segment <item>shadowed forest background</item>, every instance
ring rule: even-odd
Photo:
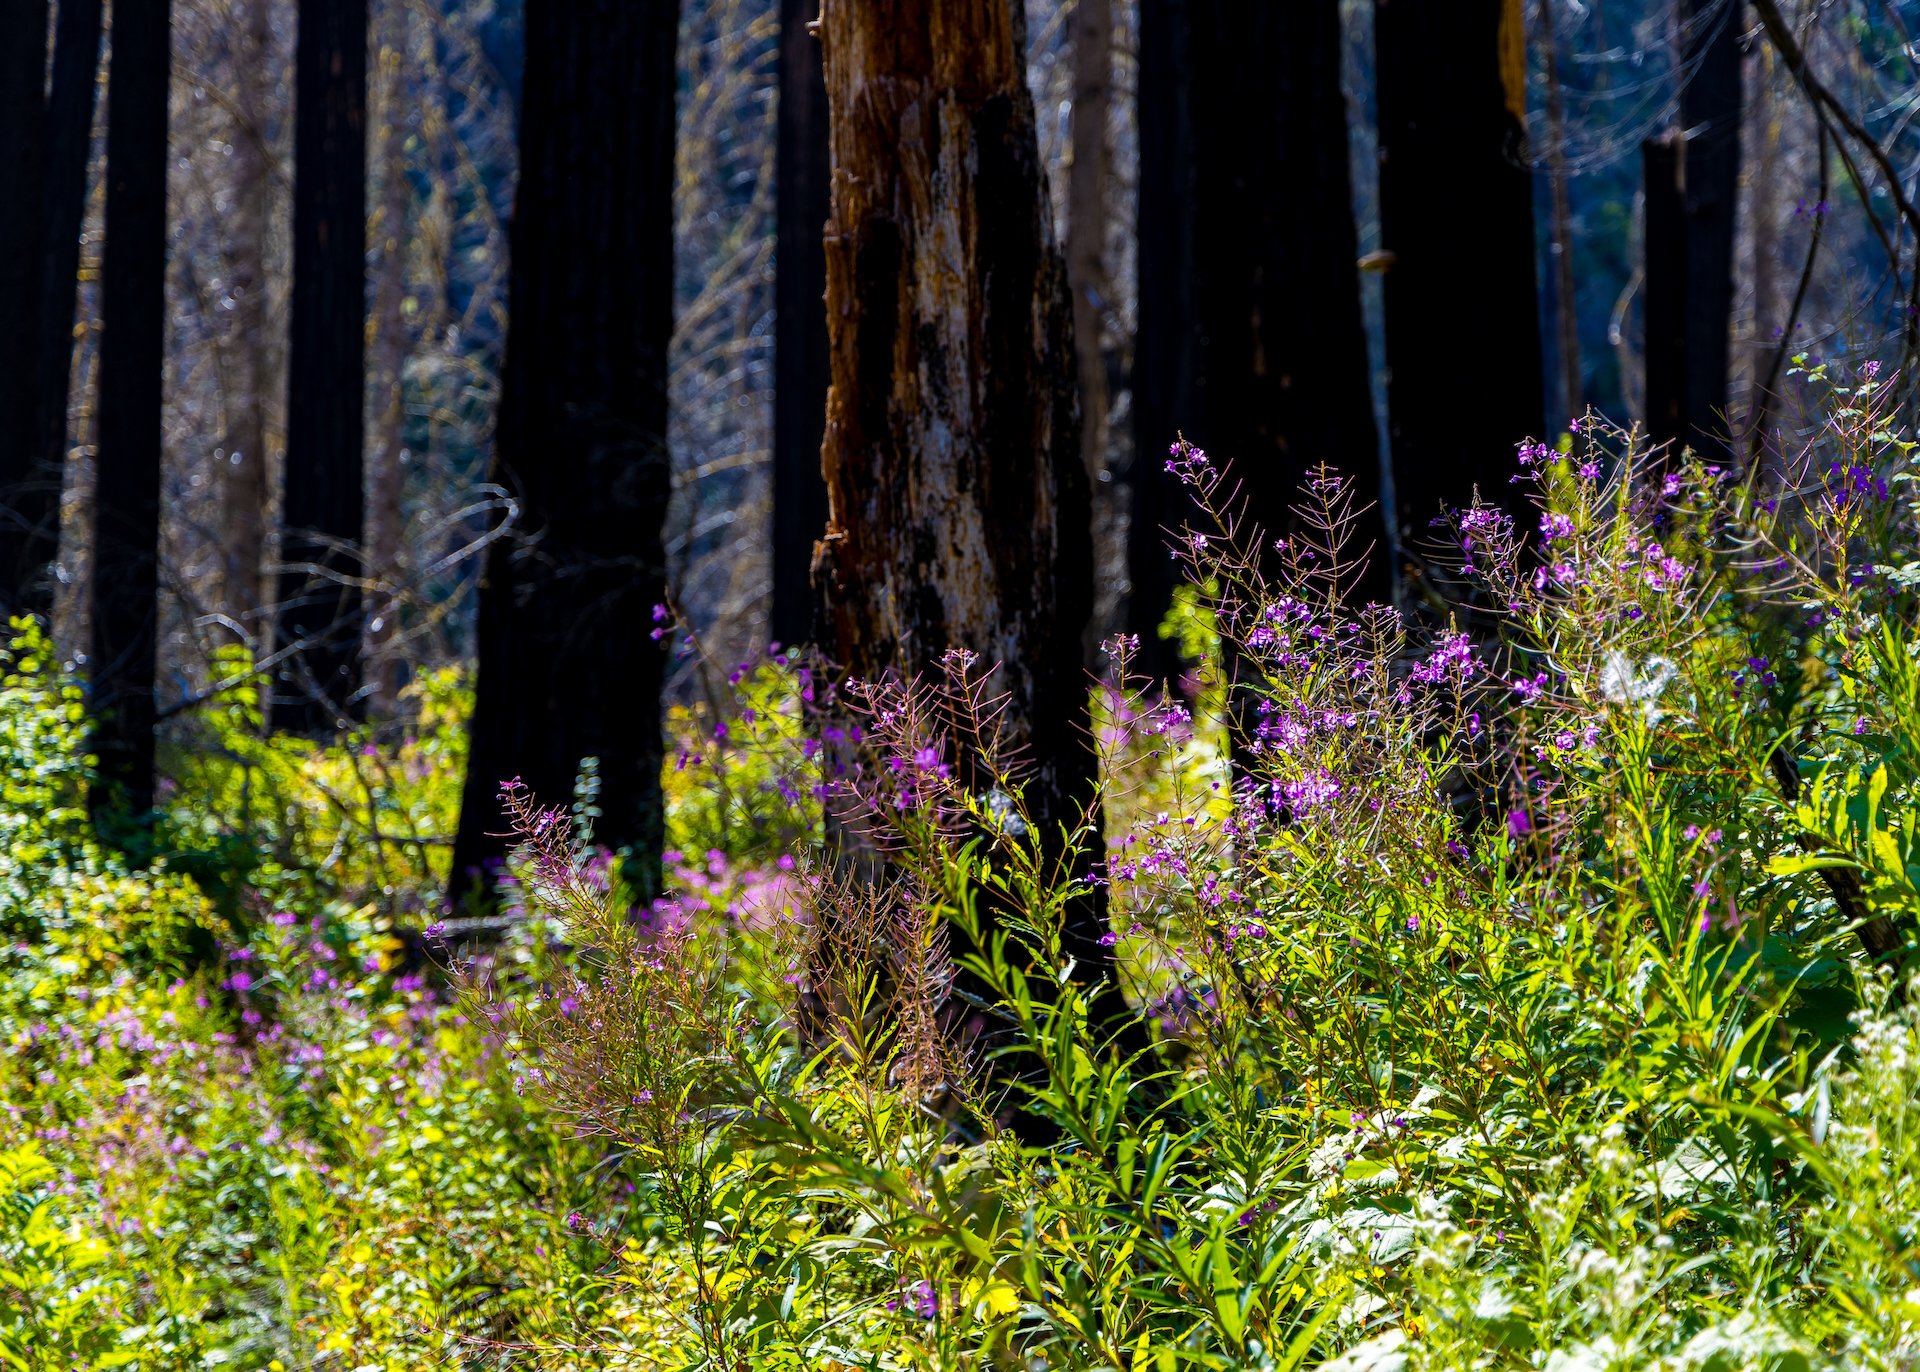
[[[1688,397],[1687,417],[1749,447],[1787,349],[1879,355],[1902,340],[1903,269],[1883,252],[1909,235],[1878,159],[1847,150],[1753,15],[1721,5],[1615,4],[1526,9],[1522,88],[1519,35],[1464,35],[1513,45],[1448,70],[1418,33],[1400,71],[1377,71],[1373,6],[1346,3],[1305,65],[1345,107],[1314,112],[1351,150],[1340,168],[1285,147],[1286,70],[1264,49],[1286,25],[1199,7],[1103,6],[1091,56],[1075,46],[1075,7],[1036,0],[1026,16],[1026,64],[1059,241],[1072,253],[1086,455],[1095,480],[1100,629],[1158,623],[1126,609],[1136,575],[1166,604],[1159,523],[1131,518],[1136,483],[1178,431],[1257,430],[1282,412],[1238,379],[1256,345],[1215,320],[1240,314],[1264,251],[1278,273],[1335,259],[1301,234],[1343,239],[1348,195],[1368,358],[1364,381],[1327,326],[1309,340],[1348,417],[1305,416],[1319,441],[1289,460],[1281,500],[1313,460],[1390,467],[1393,426],[1447,430],[1449,398],[1491,373],[1518,397],[1502,445],[1557,430],[1588,405],[1670,436],[1682,427],[1649,412],[1648,358],[1673,347],[1649,287],[1647,160],[1688,128],[1738,143],[1724,160],[1725,289],[1702,328],[1725,332],[1724,383]],[[524,20],[519,4],[370,6],[365,94],[365,305],[360,397],[347,376],[290,377],[297,7],[261,1],[213,8],[174,3],[167,89],[156,699],[163,737],[187,737],[223,650],[274,663],[291,404],[344,406],[362,417],[354,442],[335,432],[309,463],[361,462],[366,492],[356,530],[324,530],[351,545],[365,622],[361,669],[332,703],[380,721],[403,714],[398,692],[421,671],[474,660],[475,585],[489,541],[520,534],[488,469],[504,353]],[[781,13],[743,3],[685,6],[674,47],[672,335],[666,408],[673,489],[662,545],[673,593],[718,661],[811,630],[804,575],[825,506],[810,486],[818,423],[790,417],[824,408],[824,357],[795,356],[778,406],[779,164],[800,169],[791,250],[804,252],[825,208],[823,94],[780,123]],[[64,412],[40,417],[39,483],[60,479],[58,560],[15,606],[46,608],[63,659],[89,660],[104,245],[108,40],[53,4],[55,48],[49,182],[81,216],[77,246],[57,244],[77,282]],[[1492,73],[1521,125],[1483,140],[1513,158],[1513,175],[1455,184],[1444,167],[1410,170],[1404,214],[1456,274],[1460,294],[1410,299],[1407,415],[1389,419],[1381,88],[1407,107],[1466,105]],[[1782,12],[1815,76],[1903,168],[1911,159],[1909,16],[1898,4]],[[1404,463],[1456,501],[1505,460],[1464,433]],[[17,330],[7,342],[11,385],[44,410],[58,393],[59,350]],[[1496,247],[1505,253],[1505,332],[1484,332],[1462,303]],[[21,270],[59,316],[64,294],[16,255]],[[1432,511],[1411,493],[1401,522],[1417,542]],[[1097,142],[1073,118],[1076,94],[1104,120]],[[669,698],[697,691],[690,660],[669,674]],[[788,14],[793,63],[819,59]],[[1142,92],[1142,24],[1161,28]],[[33,234],[27,200],[13,200],[8,231]],[[776,490],[799,508],[772,538]],[[797,323],[790,353],[824,351]],[[1668,310],[1699,312],[1682,281]],[[33,444],[15,425],[14,472]]]
[[[766,1369],[1910,1369],[1920,1355],[1920,529],[1920,0],[0,0],[0,1134],[0,1364],[19,1369],[555,1367]]]

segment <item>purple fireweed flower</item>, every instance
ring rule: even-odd
[[[1203,450],[1181,439],[1170,446],[1166,470],[1187,484],[1197,483],[1209,470],[1209,459]]]
[[[1533,824],[1525,810],[1516,808],[1508,813],[1507,820],[1507,827],[1510,837],[1517,839],[1531,832],[1533,828]]]
[[[938,1310],[938,1300],[934,1287],[930,1282],[923,1279],[908,1286],[905,1291],[906,1307],[910,1313],[922,1319],[933,1319]]]
[[[1322,768],[1306,776],[1284,784],[1276,783],[1287,805],[1297,813],[1311,811],[1331,803],[1343,790],[1342,784]]]

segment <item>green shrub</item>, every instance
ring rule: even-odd
[[[693,1367],[1781,1368],[1913,1365],[1915,1023],[1906,1007],[1920,711],[1911,446],[1891,431],[1873,372],[1846,387],[1810,371],[1825,419],[1781,486],[1658,455],[1592,418],[1559,449],[1524,447],[1519,475],[1536,492],[1541,533],[1529,545],[1494,506],[1451,517],[1476,632],[1345,605],[1346,489],[1316,478],[1292,533],[1270,553],[1241,543],[1212,463],[1183,444],[1173,456],[1209,518],[1188,535],[1192,636],[1219,635],[1192,701],[1152,696],[1125,680],[1125,643],[1099,710],[1109,808],[1104,885],[1125,980],[1161,1030],[1156,1048],[1121,1053],[1063,960],[1061,910],[1088,892],[1053,855],[1099,834],[1038,835],[1022,809],[1020,765],[965,729],[980,672],[962,655],[934,682],[878,684],[858,712],[875,766],[829,789],[829,804],[886,862],[803,862],[792,920],[755,924],[710,906],[637,921],[553,814],[518,796],[526,898],[587,954],[541,974],[531,996],[470,974],[467,995],[500,1025],[524,1078],[636,1172],[636,1211],[588,1221],[635,1283],[686,1295],[685,1333],[662,1362]],[[1242,760],[1230,786],[1221,767],[1229,737]],[[971,788],[937,761],[965,754]]]

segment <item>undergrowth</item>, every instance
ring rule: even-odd
[[[1352,604],[1347,488],[1321,474],[1283,540],[1238,520],[1227,475],[1185,443],[1170,455],[1201,513],[1180,538],[1189,576],[1173,626],[1194,671],[1174,686],[1131,679],[1123,640],[1095,697],[1099,803],[1055,833],[1033,821],[1021,759],[1000,746],[992,664],[951,653],[933,679],[843,685],[797,657],[751,664],[672,722],[670,897],[640,909],[591,835],[594,797],[503,796],[523,843],[504,887],[515,917],[499,937],[434,904],[459,767],[457,679],[421,684],[412,735],[317,746],[263,737],[243,688],[205,717],[150,863],[98,843],[85,816],[80,699],[27,625],[0,686],[6,771],[0,1093],[0,1359],[25,1368],[515,1365],[744,1369],[1895,1369],[1920,1365],[1920,1026],[1910,1009],[1920,766],[1920,529],[1910,445],[1887,421],[1882,380],[1808,369],[1819,420],[1770,484],[1658,450],[1590,415],[1555,447],[1523,447],[1513,490],[1528,529],[1491,503],[1441,521],[1461,591],[1453,621]],[[1111,995],[1064,951],[1067,911],[1102,907],[1133,1028],[1114,1033]]]

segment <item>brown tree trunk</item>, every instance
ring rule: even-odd
[[[389,646],[398,630],[399,605],[391,590],[398,582],[402,528],[404,425],[404,370],[409,340],[403,310],[406,284],[408,187],[405,154],[406,126],[401,75],[407,28],[406,5],[388,0],[380,52],[380,71],[383,95],[379,150],[382,193],[379,226],[380,262],[375,284],[373,373],[377,387],[373,439],[368,451],[366,526],[369,576],[385,590],[370,609],[366,650],[370,713],[377,718],[390,718],[396,709],[403,661]]]
[[[1096,776],[1081,639],[1093,599],[1088,480],[1080,449],[1071,314],[1025,78],[1020,0],[828,0],[821,12],[831,124],[832,214],[827,233],[827,293],[832,372],[823,455],[831,519],[815,563],[828,649],[858,678],[929,675],[948,647],[963,647],[996,667],[995,685],[1008,695],[1007,731],[1032,763],[1025,801],[1046,834],[1093,803]],[[1068,912],[1065,945],[1083,977],[1109,971],[1103,904],[1089,900]]]
[[[239,81],[238,128],[233,150],[235,202],[231,225],[233,249],[231,292],[234,303],[229,373],[233,380],[225,422],[228,448],[220,465],[223,548],[221,608],[245,638],[252,640],[256,653],[271,648],[262,640],[270,629],[261,613],[269,498],[268,405],[273,386],[268,317],[266,252],[273,173],[266,137],[268,94],[266,84],[271,36],[268,0],[239,0],[234,69]]]

